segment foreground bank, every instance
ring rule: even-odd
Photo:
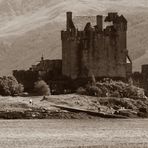
[[[3,119],[78,119],[99,118],[101,117],[106,118],[136,118],[140,117],[144,118],[148,117],[148,110],[147,112],[148,104],[148,98],[142,99],[117,98],[113,97],[93,97],[82,95],[71,94],[69,95],[61,95],[45,97],[40,96],[32,97],[0,97],[0,118]],[[31,102],[29,101],[32,100]]]

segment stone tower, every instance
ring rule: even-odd
[[[72,17],[72,12],[67,12],[67,18],[66,31],[61,31],[62,47],[62,71],[63,75],[67,76],[73,79],[91,77],[89,76],[93,75],[97,78],[109,77],[112,78],[127,78],[132,72],[132,63],[128,55],[127,44],[127,21],[122,14],[120,17],[117,13],[108,13],[108,16],[105,17],[105,21],[103,16],[97,15],[95,19],[95,24],[91,17],[85,18],[86,24],[83,29],[75,27],[78,26],[77,21],[74,21]],[[82,19],[79,19],[78,23],[83,25]],[[108,25],[104,27],[105,23]]]

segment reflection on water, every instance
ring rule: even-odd
[[[117,120],[117,119],[110,120],[102,119],[97,120],[0,120],[0,147],[5,148],[38,148],[61,147],[84,146],[89,146],[98,147],[98,145],[102,145],[106,146],[106,145],[115,147],[120,147],[120,145],[127,147],[148,147],[148,120],[146,119]]]

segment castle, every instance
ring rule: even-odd
[[[32,90],[34,83],[39,77],[46,81],[52,88],[58,86],[63,86],[60,88],[70,87],[71,81],[76,82],[75,80],[86,79],[92,77],[99,78],[103,78],[122,79],[127,80],[132,74],[132,63],[129,57],[127,47],[127,21],[122,14],[120,17],[117,13],[108,13],[108,16],[104,17],[99,15],[96,17],[80,17],[76,18],[76,19],[72,17],[72,12],[67,12],[66,31],[61,31],[62,49],[62,60],[46,60],[42,57],[40,62],[36,65],[32,66],[29,70],[25,71],[13,71],[13,74],[19,82],[25,85],[26,90]]]
[[[76,28],[77,22],[75,23],[72,17],[72,12],[67,12],[67,18],[66,31],[61,31],[62,47],[62,73],[67,76],[73,79],[91,77],[93,74],[97,78],[109,77],[112,78],[125,79],[129,77],[132,73],[132,63],[129,57],[127,47],[127,21],[122,14],[120,17],[117,13],[108,13],[108,15],[103,22],[103,16],[97,15],[95,23],[92,27],[93,22],[91,17],[85,17],[85,20],[87,22],[86,26],[82,26],[85,28]],[[84,17],[80,17],[78,24],[84,23],[83,19]]]
[[[143,88],[145,91],[146,96],[148,96],[148,64],[145,64],[141,66],[141,72],[137,72],[139,71],[133,73],[132,76],[133,84],[136,86]]]

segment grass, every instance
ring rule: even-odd
[[[67,95],[60,95],[48,96],[44,101],[42,96],[28,97],[0,97],[0,111],[9,111],[13,112],[18,111],[23,111],[32,109],[35,111],[42,109],[48,110],[50,112],[58,112],[58,116],[61,120],[60,115],[64,118],[64,119],[68,119],[75,118],[79,119],[90,118],[86,116],[88,115],[83,116],[83,114],[79,114],[79,115],[74,114],[70,115],[71,114],[65,114],[65,116],[62,112],[64,111],[52,106],[53,105],[60,105],[62,106],[75,108],[84,110],[88,110],[96,112],[98,112],[98,108],[101,112],[112,113],[114,112],[122,107],[123,107],[128,110],[125,111],[127,112],[120,112],[121,115],[124,115],[133,118],[140,116],[138,117],[148,117],[147,109],[148,107],[148,99],[143,100],[137,99],[138,100],[126,98],[106,97],[97,97],[81,95],[74,94],[71,94]],[[30,99],[32,99],[33,103],[34,104],[29,104]],[[60,114],[59,115],[59,110],[60,112]],[[138,113],[137,115],[135,114]]]

